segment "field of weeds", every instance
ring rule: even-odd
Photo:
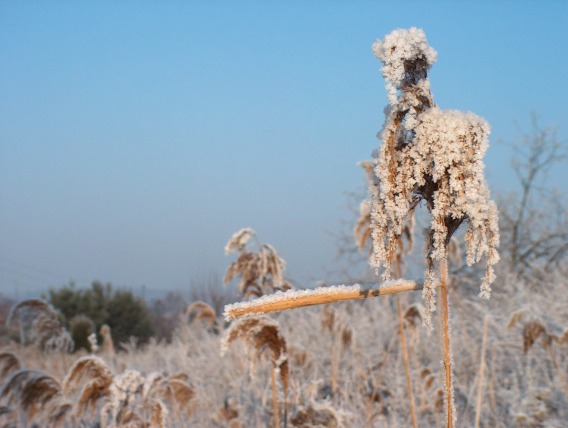
[[[398,427],[411,426],[409,398],[401,349],[395,296],[283,312],[272,317],[276,330],[266,333],[281,336],[287,357],[286,392],[278,372],[275,398],[272,389],[272,363],[271,336],[259,341],[231,343],[222,357],[223,322],[208,316],[180,320],[171,344],[151,342],[142,347],[126,346],[119,352],[101,350],[94,354],[78,353],[40,352],[34,347],[5,346],[0,354],[2,426],[52,426],[69,427],[130,426],[181,427],[188,426],[221,427],[274,426],[275,414],[279,415],[281,426],[341,426]],[[568,285],[565,272],[545,275],[538,282],[526,283],[504,276],[498,284],[490,301],[483,305],[464,287],[451,288],[455,369],[455,402],[459,426],[474,426],[478,417],[480,427],[563,427],[568,419],[566,372],[568,368],[568,312],[565,291]],[[445,426],[440,363],[436,326],[431,334],[420,324],[420,296],[412,295],[403,304],[413,392],[419,426]]]
[[[114,343],[111,329],[105,325],[88,337],[90,351],[73,352],[73,340],[62,324],[60,314],[50,303],[36,298],[13,305],[6,322],[11,339],[0,350],[0,423],[5,427],[381,427],[565,427],[568,420],[568,283],[566,210],[557,199],[547,204],[534,198],[536,178],[565,153],[550,131],[538,131],[527,139],[514,166],[521,183],[520,197],[501,200],[499,212],[485,181],[482,158],[488,146],[489,124],[474,114],[438,109],[433,100],[427,75],[437,53],[428,46],[422,29],[393,30],[373,46],[386,80],[389,97],[379,151],[373,162],[361,163],[367,174],[370,200],[363,201],[351,244],[369,256],[372,269],[383,274],[367,287],[351,283],[309,291],[293,289],[285,274],[285,263],[271,244],[259,244],[252,229],[241,229],[231,237],[224,251],[237,257],[226,271],[225,283],[236,283],[242,303],[227,306],[224,320],[207,302],[195,301],[179,314],[171,341]],[[418,217],[424,230],[423,280],[402,279],[416,259],[406,256],[414,241],[415,209],[425,205],[429,218]],[[454,235],[463,223],[463,243]]]

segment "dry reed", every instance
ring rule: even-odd
[[[389,281],[379,286],[368,286],[366,287],[359,285],[349,287],[345,286],[339,287],[335,286],[329,287],[322,287],[311,290],[303,290],[299,291],[293,290],[259,298],[252,301],[226,305],[224,314],[227,321],[244,317],[247,317],[309,306],[320,305],[337,302],[348,301],[421,290],[423,289],[423,285],[409,280],[399,280],[397,281]]]
[[[235,233],[230,239],[225,248],[226,255],[236,250],[238,254],[237,260],[230,265],[225,274],[224,283],[227,284],[239,276],[238,290],[245,299],[270,294],[277,290],[285,291],[293,288],[284,278],[285,261],[280,257],[274,248],[269,244],[264,244],[260,246],[257,252],[252,252],[247,250],[246,246],[248,242],[256,233],[250,228],[245,228]]]
[[[274,426],[279,427],[279,413],[275,378],[278,371],[284,394],[285,420],[287,419],[287,410],[289,375],[288,358],[286,350],[286,342],[280,331],[277,323],[272,319],[265,317],[256,317],[258,318],[243,319],[232,323],[227,331],[222,343],[222,353],[226,352],[230,344],[238,339],[243,339],[252,349],[254,359],[259,359],[265,356],[272,362],[271,378],[274,413]]]
[[[82,386],[76,405],[76,415],[83,415],[89,407],[92,412],[95,410],[98,400],[104,397],[108,397],[111,393],[110,388],[113,383],[113,375],[112,373],[102,358],[90,355],[83,357],[77,360],[70,369],[63,382],[63,389],[66,395],[72,394]]]

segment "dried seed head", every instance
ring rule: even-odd
[[[218,321],[215,310],[211,306],[204,302],[200,301],[196,301],[187,307],[186,312],[190,320],[202,322],[209,326],[215,325]]]
[[[429,368],[425,368],[420,371],[419,378],[422,380],[432,374],[432,372]]]
[[[542,345],[544,349],[548,349],[552,344],[554,342],[562,343],[563,337],[560,333],[560,329],[552,323],[546,324],[542,319],[542,318],[525,308],[514,312],[511,316],[508,323],[507,328],[510,329],[521,323],[522,325],[523,351],[526,354],[538,339],[542,336]]]
[[[341,341],[342,349],[345,350],[349,349],[351,347],[353,339],[353,332],[349,327],[345,326],[344,325],[341,331]]]
[[[9,352],[2,352],[0,355],[0,385],[6,377],[15,372],[21,368],[21,364],[16,354]]]
[[[230,398],[225,398],[224,402],[224,406],[219,410],[217,419],[224,422],[228,422],[238,418],[239,417],[239,413],[236,407],[236,401]]]
[[[103,339],[102,347],[103,353],[110,357],[114,355],[115,351],[111,331],[111,327],[104,323],[101,327],[99,332]]]
[[[424,291],[426,324],[431,326],[431,314],[435,309],[435,286],[437,274],[447,256],[447,248],[453,234],[463,222],[467,223],[466,241],[468,253],[468,264],[478,262],[482,256],[486,256],[486,272],[481,287],[481,297],[489,297],[490,285],[495,279],[493,266],[499,259],[497,248],[499,241],[496,206],[491,199],[484,175],[482,158],[488,146],[489,126],[483,119],[470,113],[439,110],[434,103],[427,74],[436,57],[435,51],[428,46],[423,31],[413,28],[407,30],[396,30],[374,45],[375,54],[383,63],[383,74],[388,83],[390,107],[385,111],[385,125],[379,136],[383,141],[375,160],[375,179],[369,187],[371,198],[371,220],[373,247],[370,263],[377,270],[384,268],[383,279],[390,278],[391,265],[396,259],[396,247],[408,219],[420,201],[424,201],[433,218],[428,232]]]
[[[151,413],[150,426],[160,428],[166,428],[168,421],[168,410],[165,404],[160,400],[156,400],[151,406]]]
[[[256,359],[267,357],[279,372],[285,395],[287,395],[289,376],[288,359],[286,349],[286,340],[280,332],[279,327],[277,322],[265,316],[243,319],[233,322],[228,329],[222,341],[221,351],[222,355],[226,352],[231,343],[238,339],[242,339],[252,348],[253,354]]]
[[[77,403],[77,414],[81,415],[90,407],[94,412],[98,399],[110,395],[110,388],[113,382],[113,376],[110,370],[102,359],[93,355],[90,355],[77,360],[69,371],[63,382],[63,388],[66,395],[72,394],[83,384]]]
[[[243,228],[238,231],[232,235],[225,247],[225,251],[226,255],[227,255],[234,251],[242,251],[245,247],[247,243],[255,234],[254,230],[251,228]]]
[[[340,419],[335,410],[328,403],[309,404],[307,407],[300,406],[296,411],[291,420],[292,426],[297,427],[326,427],[335,428],[340,426]]]
[[[246,298],[259,297],[266,294],[270,294],[277,290],[285,291],[292,288],[290,284],[285,280],[283,274],[285,267],[285,262],[271,245],[267,244],[262,244],[257,252],[251,252],[246,250],[246,243],[253,232],[251,229],[242,229],[233,236],[227,245],[228,248],[238,249],[238,255],[237,260],[230,265],[225,273],[224,280],[225,285],[240,276],[240,281],[238,285],[239,292]]]
[[[13,374],[4,385],[0,391],[0,399],[10,406],[19,406],[27,415],[32,421],[37,413],[50,408],[55,405],[62,396],[60,383],[52,376],[40,371],[34,370],[22,369]]]
[[[435,393],[434,404],[434,408],[436,412],[440,413],[444,411],[445,405],[444,406],[445,400],[445,392],[443,388],[439,388]]]
[[[424,309],[422,305],[416,303],[409,306],[405,312],[403,316],[407,326],[413,328],[417,327],[418,323],[423,319],[423,313]]]

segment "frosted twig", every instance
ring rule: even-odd
[[[379,285],[364,285],[356,284],[351,286],[341,285],[322,287],[310,290],[289,290],[285,292],[278,292],[250,301],[231,304],[225,306],[224,315],[227,321],[239,318],[303,307],[373,297],[422,290],[424,285],[411,280],[400,279],[387,281]]]

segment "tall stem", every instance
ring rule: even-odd
[[[276,381],[275,370],[274,366],[271,366],[271,371],[272,393],[273,404],[274,420],[274,426],[275,428],[279,428],[280,427],[279,418],[279,413],[277,395],[277,388]]]
[[[451,355],[450,342],[448,297],[447,284],[447,258],[445,258],[442,263],[441,270],[441,283],[440,287],[441,291],[441,300],[443,320],[443,363],[445,371],[445,391],[446,405],[447,427],[452,428],[454,423],[454,404],[453,393],[452,376]]]
[[[395,282],[388,282],[382,285],[369,287],[358,285],[348,287],[344,286],[339,287],[335,286],[327,287],[322,287],[311,290],[289,290],[281,294],[266,296],[250,301],[226,305],[224,312],[225,320],[229,321],[238,318],[276,312],[302,307],[318,305],[336,302],[354,300],[393,294],[404,293],[423,289],[423,284],[408,280],[399,280]]]
[[[408,351],[405,334],[404,324],[400,294],[397,297],[397,306],[399,322],[399,331],[401,343],[401,347],[402,351],[407,383],[408,392],[410,404],[411,416],[412,424],[413,428],[417,428],[417,422],[411,377],[410,370]]]

